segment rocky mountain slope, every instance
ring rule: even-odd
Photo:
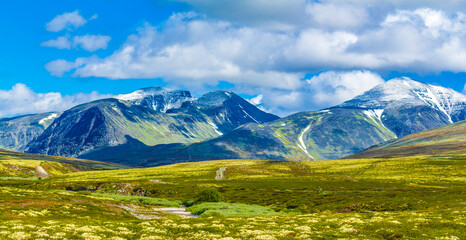
[[[156,87],[142,89],[127,95],[120,95],[115,98],[101,100],[77,106],[65,112],[49,126],[44,133],[28,145],[27,152],[72,157],[78,157],[82,155],[106,147],[127,144],[129,139],[135,139],[148,146],[172,143],[191,143],[208,140],[222,135],[243,124],[251,122],[264,123],[278,118],[277,116],[263,112],[242,98],[232,92],[220,91],[208,93],[198,99],[192,98],[189,92]]]
[[[48,113],[28,115],[20,116],[12,118],[4,118],[0,119],[0,149],[9,150],[17,150],[21,151],[25,150],[25,146],[30,142],[40,135],[53,121],[55,119],[60,116],[61,113],[55,112],[57,113]]]

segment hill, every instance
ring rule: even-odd
[[[372,147],[366,150],[347,157],[349,158],[391,158],[413,156],[425,157],[446,156],[450,156],[459,159],[466,159],[466,121],[450,124],[437,128],[409,135],[402,138],[386,142]]]
[[[122,165],[88,160],[75,159],[69,158],[50,156],[31,154],[8,151],[0,151],[0,178],[11,177],[44,177],[57,176],[72,172],[99,170],[105,170],[122,169],[127,167]]]

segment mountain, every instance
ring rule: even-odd
[[[40,135],[53,121],[55,119],[60,116],[61,113],[55,112],[50,113],[46,113],[29,115],[19,116],[11,118],[4,118],[0,119],[0,149],[9,150],[16,150],[23,151],[26,145]]]
[[[402,138],[386,142],[372,147],[366,150],[347,157],[348,158],[391,158],[413,156],[423,157],[428,156],[447,156],[456,155],[455,159],[459,159],[458,155],[462,155],[462,159],[466,159],[466,121],[462,121],[456,123],[450,124],[437,128],[409,135]]]
[[[359,152],[371,146],[413,133],[419,132],[438,127],[465,119],[466,103],[466,96],[450,89],[431,85],[404,78],[388,81],[340,105],[320,111],[312,112],[302,112],[277,120],[263,124],[249,123],[219,137],[198,143],[168,144],[149,146],[134,139],[129,140],[128,144],[115,147],[108,147],[83,156],[87,158],[144,166],[160,165],[186,161],[196,161],[218,159],[262,159],[285,160],[291,161],[336,159]]]
[[[383,127],[380,121],[369,112],[364,110],[337,108],[339,109],[326,110],[315,112],[303,112],[264,124],[249,123],[238,128],[217,138],[198,143],[188,144],[165,144],[154,146],[148,146],[133,139],[126,144],[114,147],[109,147],[83,155],[84,158],[121,163],[140,166],[148,166],[163,165],[180,162],[222,159],[261,159],[284,160],[310,160],[339,158],[342,154],[349,154],[360,151],[377,143],[395,138],[394,134]]]
[[[385,126],[392,131],[399,137],[456,122],[466,119],[466,97],[465,95],[448,88],[426,84],[406,78],[400,78],[388,81],[385,83],[377,86],[361,95],[338,106],[339,107],[350,108],[352,107],[365,109],[369,109],[375,112]]]
[[[156,87],[142,89],[128,95],[119,95],[114,98],[100,100],[80,105],[66,111],[57,119],[36,139],[29,144],[27,152],[72,157],[78,157],[87,153],[111,146],[125,145],[129,139],[135,139],[148,146],[173,143],[191,143],[208,140],[217,137],[234,129],[243,124],[251,122],[263,123],[277,119],[277,116],[263,112],[242,98],[232,92],[218,91],[205,94],[199,99],[193,98],[189,92]]]

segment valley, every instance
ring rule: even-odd
[[[415,158],[340,160],[305,162],[282,162],[251,160],[228,160],[178,164],[152,168],[75,172],[40,180],[12,179],[0,179],[0,221],[0,235],[4,237],[42,238],[115,239],[213,239],[229,237],[235,239],[253,238],[262,239],[306,239],[351,238],[390,239],[399,238],[420,239],[447,238],[464,239],[464,219],[466,215],[465,192],[465,160],[452,155],[448,159],[431,159]],[[223,207],[216,209],[212,206],[199,204],[209,209],[209,215],[189,219],[156,210],[165,206],[176,206],[189,203],[208,187],[218,189]],[[149,219],[139,219],[128,209],[137,209],[142,214],[150,212],[155,215]],[[216,171],[221,167],[225,167],[225,179],[215,179]],[[82,189],[78,191],[66,191],[66,189]]]

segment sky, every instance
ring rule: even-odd
[[[62,111],[81,103],[131,92],[144,87],[157,86],[189,90],[196,96],[218,89],[230,90],[246,98],[264,110],[283,116],[300,111],[316,110],[336,105],[352,98],[387,80],[404,76],[420,81],[450,88],[466,94],[466,4],[459,0],[425,0],[421,1],[387,0],[374,1],[370,0],[181,0],[153,1],[93,0],[16,0],[1,2],[0,11],[0,117],[52,111]]]

